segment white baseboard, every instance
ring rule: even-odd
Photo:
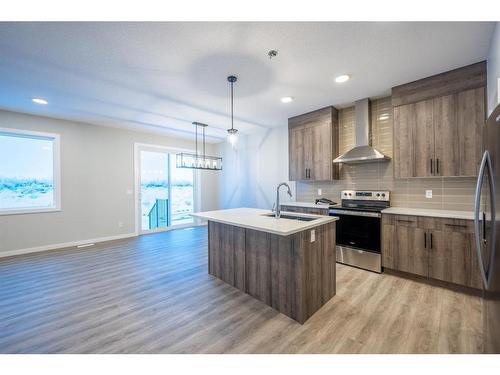
[[[64,248],[69,247],[74,247],[85,244],[92,243],[96,243],[103,242],[120,239],[128,238],[137,236],[137,233],[129,233],[125,234],[111,236],[92,239],[83,240],[63,243],[53,244],[36,247],[21,249],[0,252],[0,258],[13,256],[18,255],[33,253]]]

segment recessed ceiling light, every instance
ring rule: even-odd
[[[37,104],[46,105],[48,104],[48,101],[42,98],[33,98],[32,101]]]
[[[290,96],[286,96],[284,97],[283,97],[280,99],[282,103],[289,103],[293,101],[294,99],[294,98]]]
[[[388,113],[384,113],[379,116],[379,120],[387,120],[389,118],[389,114]]]
[[[343,83],[349,80],[350,78],[350,76],[346,74],[338,76],[335,78],[335,82],[339,83]]]

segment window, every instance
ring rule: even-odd
[[[59,135],[11,129],[0,128],[0,215],[23,213],[55,211],[60,209],[60,184]]]

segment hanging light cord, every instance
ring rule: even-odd
[[[234,119],[233,114],[234,110],[233,91],[233,86],[234,82],[230,82],[231,84],[231,128],[233,131],[234,127]]]

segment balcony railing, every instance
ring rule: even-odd
[[[148,214],[149,225],[149,229],[153,229],[165,227],[169,226],[168,203],[168,199],[156,199],[155,203],[150,210]]]

